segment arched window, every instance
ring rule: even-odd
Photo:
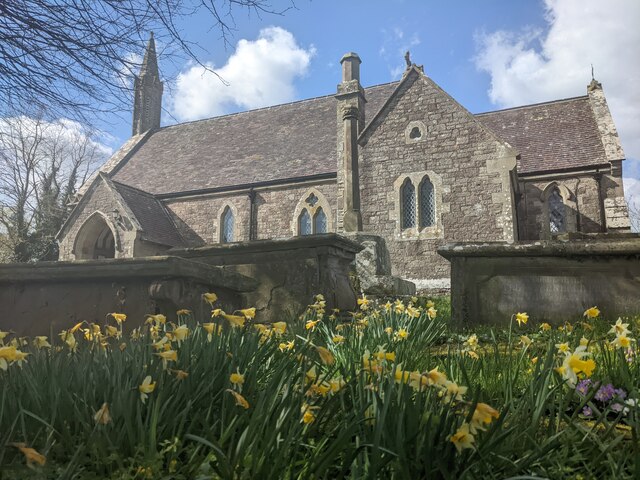
[[[402,212],[401,219],[402,217],[401,228],[404,229],[416,227],[416,201],[415,188],[410,179],[406,179],[401,188],[401,204]]]
[[[314,218],[314,233],[319,234],[323,233],[327,233],[327,219],[326,215],[323,210],[321,206],[317,208]]]
[[[229,206],[227,206],[223,213],[222,217],[221,234],[221,243],[230,243],[234,241],[234,215]]]
[[[420,195],[419,199],[420,213],[420,227],[422,228],[435,225],[435,197],[433,184],[428,177],[425,177],[420,186]]]
[[[301,211],[298,221],[298,225],[299,235],[309,235],[312,233],[312,229],[311,216],[306,208]]]
[[[114,232],[110,227],[105,216],[95,211],[83,224],[79,230],[74,243],[74,251],[75,259],[98,259],[115,258],[116,250],[116,240],[114,236]]]
[[[548,197],[549,225],[551,235],[566,232],[566,223],[565,204],[558,187],[553,188],[553,189]]]

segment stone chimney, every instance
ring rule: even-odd
[[[363,130],[365,122],[365,101],[364,91],[360,83],[360,57],[355,53],[351,52],[344,55],[341,60],[342,68],[342,81],[337,88],[337,142],[338,164],[338,194],[342,199],[341,205],[338,206],[338,228],[345,232],[356,232],[362,230],[362,220],[360,210],[359,168],[359,158],[358,135]]]
[[[151,33],[139,75],[134,78],[134,103],[132,136],[138,135],[152,129],[156,129],[160,127],[160,121],[162,102],[163,84],[160,79],[155,44],[153,33]]]

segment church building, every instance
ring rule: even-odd
[[[570,237],[572,232],[591,233],[629,231],[629,221],[622,183],[623,150],[600,83],[593,79],[582,96],[479,114],[470,113],[407,58],[407,67],[400,81],[367,87],[360,84],[361,59],[354,52],[342,56],[342,77],[335,94],[165,127],[160,127],[162,88],[153,36],[148,44],[140,74],[136,77],[132,136],[79,191],[76,206],[58,235],[61,260],[134,257],[166,254],[171,249],[337,232],[344,235],[373,234],[385,239],[393,274],[416,283],[418,289],[448,287],[449,263],[437,254],[437,247],[450,242],[512,242]]]

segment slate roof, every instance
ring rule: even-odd
[[[113,185],[121,196],[139,223],[144,233],[144,239],[158,244],[176,247],[182,247],[186,244],[178,232],[176,227],[165,207],[160,201],[150,194],[120,183],[113,180]]]
[[[332,95],[165,127],[152,134],[139,148],[112,176],[114,180],[153,194],[167,194],[211,188],[217,188],[332,173],[336,173],[336,98]],[[523,174],[606,164],[605,154],[588,96],[584,96],[551,102],[477,114],[479,120],[519,151],[518,172]],[[371,120],[395,89],[399,81],[365,88],[367,120]]]
[[[158,194],[228,186],[336,172],[337,165],[336,158],[337,131],[336,98],[332,95],[297,102],[165,127],[153,134],[113,176],[114,180],[154,194]],[[367,110],[371,119],[396,87],[397,82],[366,88]]]
[[[578,97],[475,115],[482,122],[515,148],[521,155],[517,163],[518,173],[523,174],[607,164],[604,148],[588,96]]]

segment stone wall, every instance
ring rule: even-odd
[[[361,137],[361,184],[363,230],[383,236],[390,253],[394,273],[415,282],[418,288],[445,286],[449,275],[449,264],[435,252],[439,246],[452,241],[477,240],[514,240],[514,205],[509,173],[515,166],[515,153],[477,121],[462,107],[425,76],[409,72],[412,77],[407,79],[378,118],[374,118]],[[415,181],[427,175],[434,185],[436,201],[436,224],[434,228],[401,230],[399,187],[406,177]],[[415,126],[421,130],[419,138],[411,138],[411,132]],[[442,285],[424,279],[441,279]]]
[[[534,324],[546,321],[558,324],[567,320],[574,321],[589,307],[596,305],[611,322],[623,315],[638,315],[640,309],[640,234],[614,235],[594,235],[568,242],[556,241],[543,241],[513,244],[485,243],[466,243],[448,244],[437,251],[451,262],[451,296],[453,321],[460,325],[493,324],[507,325],[512,314],[526,311]]]
[[[220,242],[219,227],[221,223],[221,215],[227,204],[233,209],[235,218],[235,241],[249,241],[249,223],[250,199],[247,191],[231,193],[172,199],[164,200],[182,234],[192,245],[215,244]],[[306,183],[280,187],[255,189],[255,216],[257,239],[278,239],[289,238],[297,234],[297,214],[301,203],[314,191],[329,208],[324,210],[327,215],[329,232],[335,231],[336,187],[335,180],[319,183]]]

